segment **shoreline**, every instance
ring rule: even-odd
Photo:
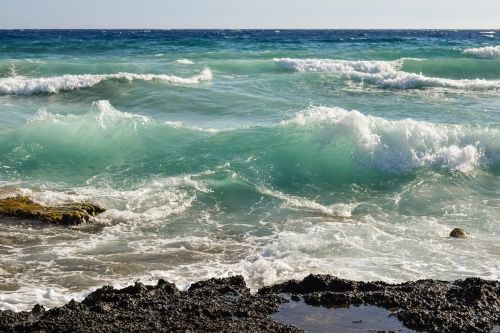
[[[292,280],[259,289],[256,293],[251,293],[242,276],[213,279],[193,283],[187,291],[181,291],[172,283],[160,279],[156,285],[145,285],[139,282],[120,290],[107,285],[91,293],[81,302],[71,301],[65,305],[47,310],[38,304],[29,312],[0,311],[0,331],[5,332],[218,332],[326,332],[330,330],[348,332],[366,332],[370,331],[387,332],[397,331],[410,332],[416,331],[435,332],[496,332],[500,324],[500,282],[471,278],[451,282],[435,280],[421,280],[396,284],[381,282],[364,282],[341,279],[330,275],[309,275],[300,281]],[[315,317],[314,321],[308,323],[307,317]]]

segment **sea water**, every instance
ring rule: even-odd
[[[151,283],[162,277],[182,287],[201,279],[242,274],[252,289],[313,273],[326,273],[349,279],[397,282],[426,278],[450,280],[473,276],[498,280],[500,267],[500,31],[265,31],[52,30],[0,30],[0,196],[27,195],[40,204],[54,205],[76,201],[91,201],[108,209],[88,225],[66,228],[4,218],[0,219],[0,309],[25,310],[37,303],[50,307],[81,297],[103,284],[126,285],[138,280]],[[456,226],[470,233],[466,240],[451,239],[447,235]]]

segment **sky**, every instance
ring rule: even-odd
[[[125,28],[167,29],[178,28],[194,28],[198,29],[221,28],[241,29],[250,28],[302,28],[306,29],[319,28],[374,28],[489,29],[500,28],[500,0],[0,0],[0,29],[21,28],[25,29],[58,28],[96,28],[100,29]]]

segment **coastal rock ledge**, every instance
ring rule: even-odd
[[[102,207],[94,204],[84,202],[80,203],[72,203],[56,206],[48,206],[42,205],[33,201],[29,198],[24,196],[16,196],[7,198],[0,199],[0,216],[28,219],[33,219],[54,224],[68,226],[76,225],[88,221],[91,216],[95,216],[105,211]]]
[[[0,332],[221,332],[304,332],[300,329],[274,320],[271,315],[279,311],[285,303],[299,301],[316,307],[323,306],[333,308],[366,305],[373,305],[387,309],[409,329],[428,332],[491,332],[500,322],[500,282],[473,278],[451,282],[432,280],[422,280],[397,284],[389,284],[382,282],[360,282],[341,279],[327,275],[311,275],[300,281],[293,280],[261,289],[255,294],[251,293],[242,277],[217,278],[195,283],[186,291],[179,291],[174,284],[161,280],[154,287],[138,283],[120,290],[105,286],[88,295],[81,303],[73,300],[66,305],[48,310],[37,304],[31,312],[0,311]],[[335,327],[331,327],[331,332],[336,332]]]

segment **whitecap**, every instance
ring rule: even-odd
[[[68,75],[49,77],[35,78],[23,77],[19,76],[0,79],[0,94],[5,95],[10,95],[14,94],[21,95],[27,95],[39,93],[55,93],[83,88],[87,88],[92,87],[106,80],[118,80],[131,81],[135,80],[150,81],[157,81],[174,84],[183,84],[190,85],[212,80],[213,76],[210,68],[205,68],[200,74],[187,78],[164,74],[139,74],[122,72],[115,74],[96,74]]]
[[[178,59],[175,61],[177,64],[190,65],[188,64],[193,64],[195,63],[191,60],[187,59]]]
[[[401,59],[394,61],[356,61],[329,59],[306,59],[284,58],[277,58],[273,60],[279,65],[288,69],[300,72],[321,72],[336,73],[360,81],[370,83],[389,88],[404,89],[431,87],[453,88],[460,89],[496,89],[500,88],[500,80],[468,79],[463,79],[459,80],[442,78],[430,77],[419,74],[405,72],[401,70],[405,59]]]
[[[366,115],[358,111],[349,111],[336,107],[312,107],[282,122],[282,126],[316,127],[315,133],[327,132],[324,139],[326,144],[330,143],[334,146],[337,139],[348,140],[354,144],[355,149],[353,153],[360,163],[378,170],[401,173],[424,167],[433,167],[466,173],[473,172],[478,166],[491,163],[496,163],[500,158],[500,133],[497,129],[485,127],[475,127],[464,125],[437,124],[409,119],[393,121],[378,117]]]
[[[487,59],[500,58],[500,45],[496,46],[489,46],[477,48],[474,48],[466,49],[462,52],[465,54],[471,55],[476,57],[479,58]]]

